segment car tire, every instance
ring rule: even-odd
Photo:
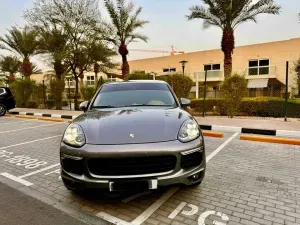
[[[5,106],[5,105],[0,104],[0,116],[4,116],[5,115],[7,110]]]

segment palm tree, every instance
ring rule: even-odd
[[[112,25],[112,32],[115,36],[109,40],[119,47],[118,51],[122,58],[122,76],[124,80],[128,80],[129,69],[129,65],[127,60],[127,56],[129,52],[127,46],[130,43],[139,39],[146,42],[148,38],[146,36],[136,32],[137,28],[141,28],[149,22],[138,18],[142,11],[142,7],[138,7],[136,10],[134,3],[130,2],[126,5],[125,0],[115,0],[116,4],[111,0],[104,0],[106,8],[110,16]]]
[[[232,57],[233,51],[235,47],[235,42],[234,31],[237,26],[245,22],[252,21],[257,22],[256,17],[260,14],[279,14],[281,7],[275,4],[273,0],[259,0],[254,3],[253,4],[253,0],[202,0],[208,7],[207,9],[203,6],[192,6],[190,9],[190,14],[187,16],[188,20],[199,19],[204,19],[203,27],[207,28],[211,26],[216,26],[221,28],[223,32],[221,47],[224,54],[224,72],[225,78],[231,75],[232,71]]]
[[[14,53],[17,53],[23,60],[21,67],[25,77],[29,79],[31,74],[32,74],[32,65],[29,58],[37,54],[38,54],[37,32],[31,29],[27,26],[26,25],[23,29],[13,26],[4,37],[0,37],[0,49],[2,49],[10,51]]]
[[[17,57],[8,56],[4,56],[0,61],[0,67],[1,71],[10,73],[9,74],[8,81],[9,83],[14,81],[15,79],[15,73],[17,73],[20,69],[22,62],[21,63]]]
[[[51,80],[51,85],[52,95],[54,96],[56,109],[61,110],[62,108],[63,90],[64,92],[65,83],[63,77],[66,72],[67,72],[68,68],[64,62],[65,58],[68,39],[67,35],[61,30],[60,30],[55,27],[50,29],[48,25],[43,27],[35,27],[38,32],[39,49],[40,53],[50,56],[52,65],[54,69],[55,73],[55,80]]]

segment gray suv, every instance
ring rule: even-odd
[[[190,100],[182,98],[179,102],[171,88],[167,83],[160,81],[130,81],[104,84],[90,102],[83,102],[79,107],[86,112],[75,119],[67,128],[63,136],[60,149],[61,177],[66,187],[70,190],[83,190],[87,188],[103,188],[112,191],[122,191],[136,187],[148,189],[156,189],[160,186],[165,186],[174,184],[197,185],[201,183],[204,177],[206,165],[204,141],[201,131],[196,121],[185,109],[190,104]]]

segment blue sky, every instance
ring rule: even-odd
[[[177,49],[187,52],[220,48],[221,32],[219,28],[212,27],[208,29],[202,29],[202,20],[188,21],[184,16],[188,14],[190,6],[203,3],[201,0],[135,0],[136,5],[143,6],[142,18],[150,21],[142,31],[149,37],[148,43],[139,42],[131,44],[128,48],[150,49],[157,50],[170,50],[173,44]],[[235,32],[237,46],[242,45],[288,39],[296,37],[300,37],[300,25],[297,14],[300,13],[300,0],[276,0],[276,3],[282,6],[282,11],[279,16],[267,15],[262,15],[258,17],[258,24],[250,22],[241,25]],[[32,0],[1,0],[0,17],[0,35],[4,34],[7,28],[17,24],[20,25],[24,24],[23,16],[23,10],[32,7]],[[130,52],[129,59],[133,59],[160,56],[163,54],[160,53]]]

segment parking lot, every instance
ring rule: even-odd
[[[22,186],[30,188],[58,202],[64,203],[66,207],[74,207],[80,210],[103,219],[109,223],[116,224],[185,224],[189,225],[196,224],[202,225],[207,224],[225,225],[230,224],[264,224],[268,225],[283,224],[300,224],[300,146],[241,141],[238,133],[226,132],[224,138],[205,137],[207,164],[206,176],[202,184],[197,187],[189,187],[175,186],[147,192],[113,193],[94,191],[79,195],[69,191],[64,187],[60,177],[59,154],[59,144],[64,130],[69,123],[60,123],[4,117],[0,117],[0,180],[9,182],[14,181]]]

